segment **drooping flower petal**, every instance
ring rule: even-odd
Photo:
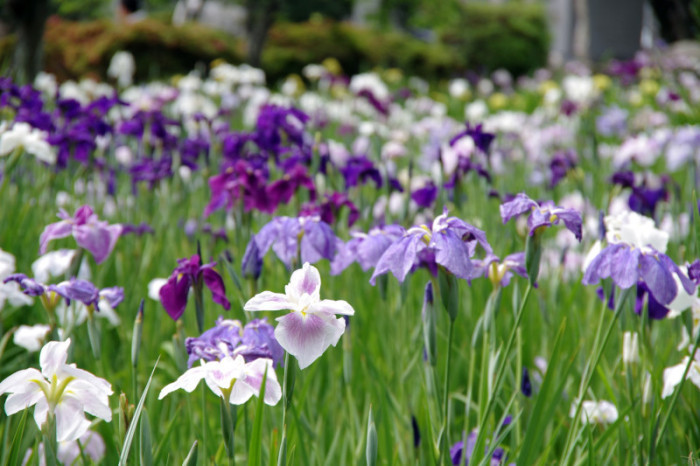
[[[297,358],[300,369],[304,369],[321,356],[326,349],[331,345],[335,346],[345,330],[345,320],[334,316],[321,313],[301,315],[301,313],[293,312],[277,319],[279,323],[275,331],[275,336],[279,342],[289,353]]]

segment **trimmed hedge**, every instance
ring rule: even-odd
[[[330,57],[336,58],[346,73],[350,74],[376,67],[398,67],[406,73],[431,79],[449,77],[467,70],[488,71],[503,67],[516,74],[523,74],[546,64],[548,45],[547,27],[543,10],[537,5],[513,3],[498,5],[469,3],[462,6],[451,22],[441,29],[439,43],[427,43],[400,32],[386,32],[363,28],[349,23],[319,20],[302,23],[276,23],[270,31],[262,57],[262,66],[272,83],[292,73],[299,73],[306,64],[319,63]],[[207,65],[217,57],[234,64],[241,63],[245,59],[246,44],[221,32],[194,24],[175,26],[152,18],[129,25],[117,24],[111,21],[72,22],[53,17],[47,22],[44,47],[45,69],[63,80],[85,77],[104,78],[112,55],[119,50],[128,50],[134,55],[137,67],[136,81],[167,77],[188,72],[198,64]],[[0,62],[6,61],[13,51],[14,40],[7,38],[0,42]]]

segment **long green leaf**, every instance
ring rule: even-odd
[[[256,409],[251,438],[249,449],[249,453],[248,464],[252,466],[257,466],[261,465],[262,457],[262,432],[263,416],[264,398],[267,376],[267,368],[263,377]]]
[[[8,462],[4,464],[7,466],[13,466],[21,463],[20,458],[23,453],[22,448],[22,442],[29,410],[25,409],[23,412],[22,416],[14,434],[8,457]],[[9,429],[11,423],[8,422],[5,429]]]
[[[198,457],[198,442],[195,440],[187,456],[183,462],[183,466],[196,466]]]
[[[159,357],[155,364],[138,404],[126,435],[124,443],[122,448],[118,465],[122,466],[126,465],[128,458],[131,446],[136,430],[146,397],[149,391],[153,376],[158,365],[160,358]]]

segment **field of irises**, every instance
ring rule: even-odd
[[[132,85],[133,59],[127,52],[116,53],[110,68],[111,83],[57,81],[44,73],[29,87],[0,77],[0,365],[0,464],[294,464],[305,465],[384,464],[695,464],[700,456],[700,262],[697,188],[700,154],[700,68],[697,63],[657,51],[590,69],[578,63],[516,79],[504,71],[432,84],[392,69],[347,77],[333,60],[311,65],[272,89],[259,69],[223,63],[164,82]]]

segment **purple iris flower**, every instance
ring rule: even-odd
[[[266,196],[270,199],[275,206],[288,203],[299,188],[304,188],[308,190],[311,200],[315,199],[316,191],[313,181],[309,175],[307,168],[300,164],[297,164],[285,173],[282,178],[271,183],[266,189]]]
[[[602,279],[610,277],[614,283],[622,289],[627,289],[641,281],[654,299],[664,305],[671,303],[678,293],[678,288],[673,275],[676,274],[686,292],[692,294],[695,290],[695,285],[669,257],[651,247],[636,248],[625,243],[616,243],[607,246],[592,260],[585,271],[582,283],[586,285],[596,284]]]
[[[558,224],[560,220],[564,222],[566,228],[574,234],[579,242],[582,238],[582,218],[580,213],[573,209],[569,209],[555,206],[552,201],[546,201],[539,204],[523,193],[520,193],[511,200],[500,205],[500,212],[504,224],[514,217],[527,212],[531,212],[528,221],[529,233],[531,237],[537,229],[541,227],[547,227]]]
[[[519,252],[508,255],[501,261],[499,257],[489,253],[483,260],[474,260],[473,263],[475,267],[475,276],[485,276],[489,278],[494,285],[504,287],[508,285],[514,273],[515,273],[527,279],[527,273],[525,265],[525,252]]]
[[[363,156],[357,156],[349,159],[344,167],[340,170],[345,179],[347,189],[356,186],[360,183],[364,184],[370,180],[374,181],[377,188],[381,188],[383,183],[381,174],[372,161]]]
[[[186,339],[185,344],[188,355],[188,367],[192,367],[194,363],[200,360],[211,361],[220,360],[228,356],[233,357],[242,355],[247,363],[259,358],[267,358],[272,360],[275,366],[279,366],[284,355],[284,350],[274,336],[274,328],[267,322],[266,318],[253,320],[243,327],[240,321],[219,317],[215,326],[203,333],[198,337],[191,337]]]
[[[359,210],[346,194],[338,192],[334,192],[326,195],[324,200],[317,204],[307,204],[303,206],[300,214],[305,216],[314,215],[320,216],[321,220],[331,225],[335,224],[336,219],[343,207],[347,207],[348,211],[348,217],[347,219],[348,227],[351,227],[358,219],[360,215]]]
[[[296,108],[287,108],[275,105],[267,104],[262,106],[257,121],[256,130],[253,138],[256,143],[261,149],[277,156],[285,151],[284,142],[289,145],[300,147],[304,147],[305,131],[305,126],[310,117]]]
[[[14,282],[18,283],[23,293],[29,296],[36,297],[43,295],[47,290],[47,286],[39,282],[32,278],[27,277],[26,275],[21,273],[13,274],[6,277],[3,281],[3,283]]]
[[[394,242],[403,237],[406,231],[404,228],[398,225],[388,225],[371,228],[368,233],[356,232],[350,234],[354,237],[344,244],[341,240],[337,246],[338,252],[331,263],[331,275],[338,275],[354,262],[358,262],[364,272],[375,267],[384,253]]]
[[[696,285],[700,285],[700,260],[696,260],[687,266],[688,276]]]
[[[423,187],[416,190],[411,193],[411,199],[420,207],[427,208],[431,207],[437,198],[439,191],[436,185],[431,181]]]
[[[98,264],[104,261],[112,251],[122,231],[120,224],[110,225],[105,221],[100,221],[90,206],[85,205],[77,209],[72,217],[62,208],[58,215],[63,220],[46,226],[40,237],[40,253],[45,254],[49,241],[73,235],[78,245],[91,253]]]
[[[192,367],[194,363],[202,359],[206,361],[213,361],[223,359],[224,357],[233,355],[234,349],[239,345],[243,331],[243,327],[239,320],[224,319],[220,316],[217,320],[215,326],[207,330],[198,337],[188,337],[185,341],[185,345],[188,355],[188,367]]]
[[[632,191],[628,200],[628,204],[631,210],[646,216],[653,217],[658,203],[662,201],[667,201],[669,196],[667,185],[669,182],[669,177],[665,175],[653,180],[648,175],[642,175],[636,176],[634,172],[630,171],[619,171],[614,173],[611,179],[612,183],[617,184]]]
[[[173,320],[178,320],[182,315],[186,307],[189,289],[193,286],[201,286],[202,283],[208,287],[212,294],[213,301],[221,306],[226,310],[230,310],[230,303],[225,294],[225,287],[222,277],[214,270],[215,262],[202,265],[199,255],[194,254],[191,258],[178,259],[178,265],[166,283],[159,292],[161,301],[166,311]]]
[[[417,266],[424,266],[435,276],[439,265],[456,277],[469,280],[474,277],[474,266],[470,258],[474,255],[477,244],[481,245],[487,253],[491,253],[492,249],[488,243],[484,232],[456,217],[448,217],[446,208],[442,214],[435,218],[431,227],[423,225],[410,228],[403,236],[388,247],[379,260],[370,281],[374,286],[377,276],[391,271],[399,281],[403,282],[407,274]]]
[[[142,222],[139,224],[122,224],[122,230],[119,236],[125,236],[131,234],[133,234],[137,236],[141,236],[145,234],[154,234],[155,230],[146,222]]]
[[[481,123],[473,127],[467,121],[465,130],[453,137],[450,141],[450,145],[454,146],[458,140],[465,136],[469,136],[473,139],[474,143],[483,153],[488,154],[490,146],[495,138],[495,134],[483,131]]]
[[[261,274],[263,263],[263,259],[260,253],[255,239],[255,235],[252,235],[251,239],[247,246],[241,261],[241,272],[243,277],[257,280]]]
[[[628,111],[615,106],[606,109],[596,120],[596,128],[598,133],[604,136],[622,136],[627,130]]]
[[[529,397],[532,395],[532,386],[530,378],[528,369],[524,366],[522,371],[521,386],[521,392],[524,396]]]
[[[556,187],[562,179],[566,176],[568,172],[576,167],[577,163],[576,151],[570,149],[556,153],[550,162],[549,168],[551,173],[550,188]]]
[[[305,186],[313,191],[313,185],[310,180],[295,172],[294,178],[290,178],[283,183],[267,185],[269,174],[266,168],[258,167],[249,161],[239,160],[232,164],[228,164],[220,174],[213,176],[209,179],[209,184],[212,195],[209,203],[204,210],[204,215],[208,217],[213,211],[223,208],[230,210],[242,199],[245,212],[256,209],[266,213],[272,213],[283,199],[289,200],[298,187]]]
[[[258,249],[260,258],[264,257],[271,248],[282,262],[289,267],[300,257],[302,263],[315,263],[323,259],[332,260],[336,252],[337,239],[330,226],[319,218],[315,216],[303,216],[299,217],[276,217],[264,226],[251,240]],[[249,244],[248,248],[253,247]]]
[[[98,304],[100,297],[100,290],[90,282],[85,280],[72,278],[70,281],[63,282],[56,285],[49,285],[47,290],[52,291],[66,299],[70,303],[71,300],[80,302],[88,306],[95,306]]]
[[[638,282],[637,287],[635,304],[634,309],[635,313],[641,316],[643,313],[645,301],[647,305],[647,314],[649,319],[656,320],[664,319],[670,311],[670,309],[657,301],[650,291],[647,285],[643,282]]]
[[[284,356],[284,350],[275,337],[274,332],[274,327],[267,323],[267,318],[255,319],[247,323],[243,329],[240,345],[235,349],[234,354],[243,356],[247,363],[259,358],[267,358],[272,360],[275,367],[278,367],[282,361]]]
[[[453,465],[460,466],[464,464],[468,465],[476,445],[477,437],[477,431],[473,431],[466,437],[466,442],[460,441],[454,444],[450,449],[450,458]],[[494,450],[490,463],[493,466],[502,464],[505,458],[505,451],[499,447]],[[488,447],[486,447],[486,451],[488,451]]]

